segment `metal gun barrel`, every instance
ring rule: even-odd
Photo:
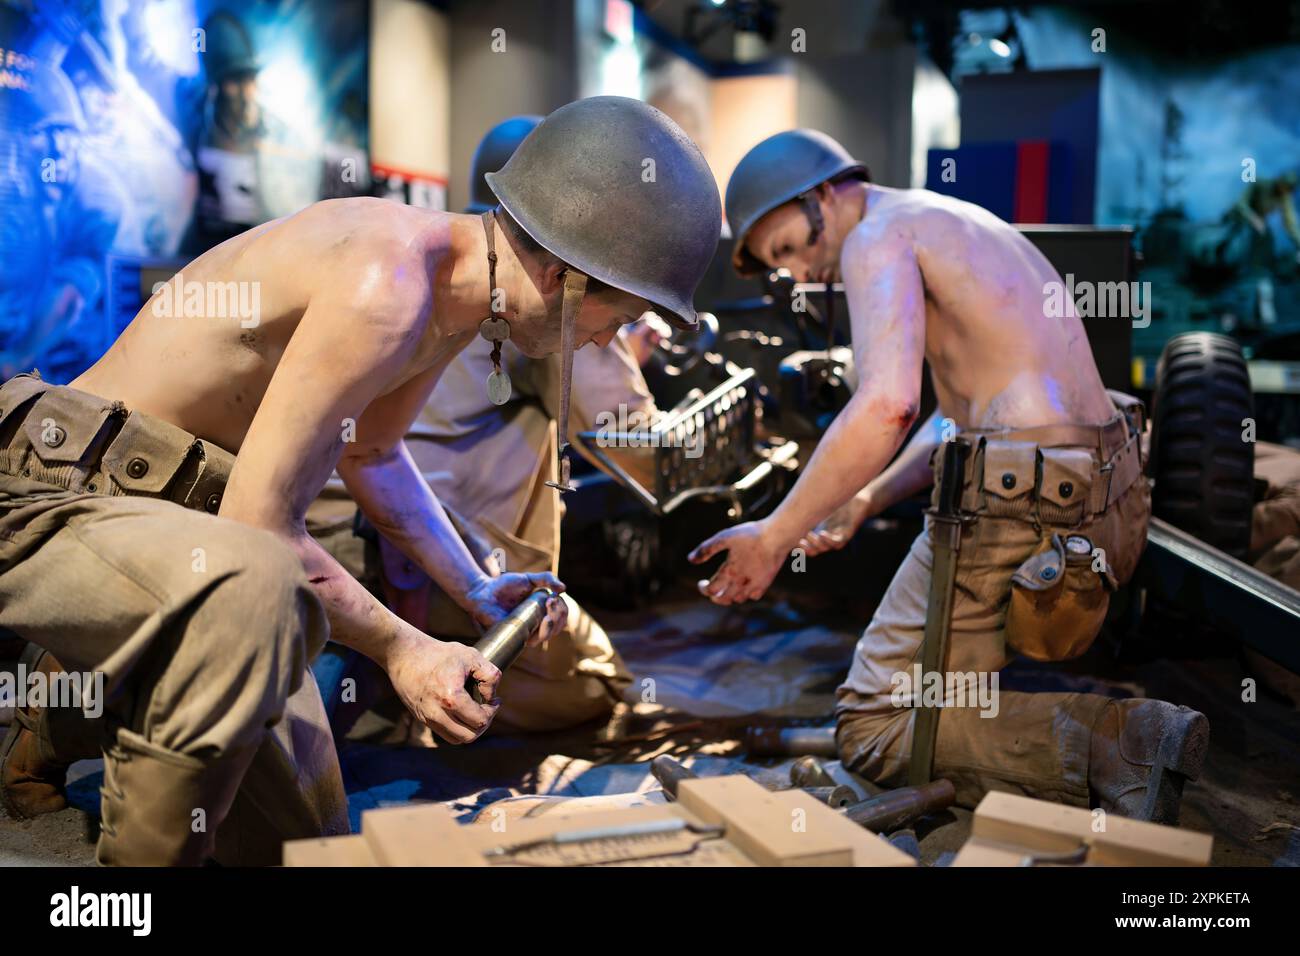
[[[528,640],[545,618],[548,601],[556,595],[551,589],[541,588],[532,593],[503,619],[487,630],[483,636],[474,646],[479,653],[503,672],[515,661],[525,648]],[[476,702],[485,703],[479,689],[479,683],[471,676],[466,682],[465,689]]]

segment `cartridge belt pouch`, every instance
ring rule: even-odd
[[[980,437],[970,463],[962,500],[964,513],[976,524],[1019,526],[1023,531],[987,529],[974,533],[975,552],[962,579],[976,597],[993,607],[1007,596],[1006,572],[997,568],[1013,568],[1005,629],[1006,644],[1016,652],[1038,661],[1061,661],[1083,654],[1097,636],[1118,583],[1105,549],[1112,546],[1107,532],[1115,522],[1104,515],[1142,477],[1137,433],[1128,431],[1108,443],[1113,454],[1103,461],[1104,447],[1048,446],[1012,433],[1005,437]],[[1015,550],[1027,545],[1033,553]]]
[[[0,385],[0,468],[39,485],[52,485],[74,493],[156,497],[190,508],[216,514],[236,458],[222,448],[160,418],[126,408],[121,402],[106,400],[77,389],[45,383],[34,373],[23,373]]]

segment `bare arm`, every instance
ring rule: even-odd
[[[305,510],[325,483],[344,449],[344,422],[357,420],[386,384],[398,379],[428,315],[427,290],[416,289],[388,299],[378,308],[350,289],[325,290],[306,310],[284,352],[243,443],[222,502],[220,516],[272,531],[296,552],[328,615],[332,638],[365,654],[384,667],[415,714],[447,740],[466,743],[483,733],[497,707],[478,705],[463,691],[464,679],[471,674],[494,696],[499,672],[470,648],[434,641],[387,610],[305,531]]]
[[[800,479],[778,509],[768,518],[721,532],[693,551],[690,560],[699,563],[722,551],[730,551],[728,560],[702,591],[714,600],[724,604],[762,596],[785,558],[803,536],[877,476],[896,453],[917,414],[924,349],[925,318],[924,287],[910,236],[896,233],[874,240],[856,230],[845,243],[842,258],[860,386],[826,433]]]
[[[426,483],[410,454],[403,437],[435,386],[439,371],[429,370],[371,403],[357,423],[356,439],[341,456],[337,469],[354,500],[374,526],[392,544],[415,563],[482,626],[491,625],[500,619],[533,589],[545,586],[561,592],[565,587],[551,574],[505,575],[495,579],[482,570],[449,519],[438,497]],[[552,615],[534,638],[538,642],[563,625],[563,602],[555,601]]]
[[[859,495],[865,499],[873,515],[911,497],[932,483],[930,457],[941,441],[942,412],[937,409],[916,433],[896,459],[883,471],[866,485]]]
[[[797,545],[810,557],[842,548],[848,544],[865,521],[922,490],[932,482],[929,458],[942,437],[941,411],[936,410],[917,432],[891,464],[848,501],[803,537]]]

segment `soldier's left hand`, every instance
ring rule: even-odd
[[[538,588],[549,588],[558,595],[548,601],[546,618],[530,640],[530,646],[544,642],[551,636],[563,630],[567,623],[567,604],[559,595],[566,587],[554,574],[547,573],[508,573],[493,577],[485,577],[467,593],[475,620],[484,627],[489,627],[506,617],[513,609]]]

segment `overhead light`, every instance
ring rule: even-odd
[[[1004,58],[1011,56],[1011,50],[1008,44],[1000,38],[991,38],[988,42],[990,50],[998,56]]]

